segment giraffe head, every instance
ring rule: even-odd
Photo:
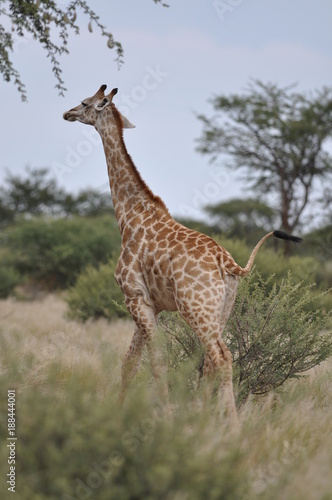
[[[63,118],[68,121],[78,121],[82,123],[92,125],[98,128],[98,124],[106,119],[108,121],[113,120],[119,122],[122,126],[122,128],[132,128],[135,126],[118,111],[112,101],[118,90],[116,87],[107,95],[105,95],[106,85],[102,85],[96,93],[91,97],[86,98],[77,106],[64,113]]]

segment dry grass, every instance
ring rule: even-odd
[[[78,335],[88,335],[97,332],[99,340],[106,340],[111,343],[113,348],[121,350],[125,349],[124,343],[126,343],[133,333],[133,325],[128,321],[121,320],[110,323],[102,319],[91,323],[83,324],[66,319],[66,305],[60,295],[49,294],[37,301],[18,301],[13,298],[0,301],[0,314],[1,324],[3,328],[11,332],[21,330],[40,338],[44,337],[46,332],[68,332],[73,331]],[[118,336],[119,328],[123,334],[123,338]]]
[[[68,374],[77,367],[99,381],[99,390],[107,388],[108,383],[102,359],[105,354],[111,352],[118,361],[116,373],[113,366],[112,377],[119,378],[119,371],[120,361],[129,345],[133,330],[133,325],[130,321],[118,320],[110,323],[103,319],[84,324],[66,319],[66,305],[60,296],[49,294],[40,300],[21,302],[11,298],[0,302],[0,312],[2,336],[10,345],[14,357],[24,360],[33,357],[33,362],[24,380],[25,384],[37,384],[42,382],[45,375],[45,368],[51,364],[61,362],[63,375]]]
[[[232,441],[223,422],[216,427],[215,420],[207,425],[198,414],[193,417],[189,415],[191,407],[185,397],[178,404],[181,414],[174,422],[174,426],[184,424],[191,434],[196,434],[198,443],[203,441],[203,431],[207,435],[206,448],[217,445],[221,455],[230,451],[241,454],[234,472],[238,481],[245,477],[249,486],[247,492],[236,498],[251,499],[277,499],[332,500],[332,364],[329,360],[311,371],[306,377],[288,383],[281,393],[269,395],[265,400],[249,400],[241,410],[240,417],[242,425],[240,435]],[[55,380],[51,389],[64,394],[73,374],[79,379],[80,390],[87,392],[91,390],[103,397],[117,386],[121,359],[129,344],[134,325],[128,321],[120,320],[110,324],[102,320],[84,325],[67,319],[65,315],[66,307],[60,296],[50,295],[37,302],[18,302],[13,299],[0,302],[0,332],[3,349],[0,355],[1,375],[10,369],[12,362],[21,365],[25,372],[19,388],[21,392],[32,386],[48,392],[50,367],[54,366]],[[134,384],[142,392],[142,380],[147,377],[143,374]],[[176,495],[167,496],[168,499],[189,497],[179,491]],[[150,438],[146,438],[141,446],[148,447]],[[182,431],[174,427],[176,436]]]
[[[332,468],[332,384],[331,359],[309,373],[307,377],[291,382],[278,397],[271,395],[262,403],[247,403],[242,414],[243,427],[242,432],[243,439],[241,445],[245,451],[246,460],[254,466],[253,490],[259,498],[289,499],[298,498],[311,500],[332,498],[332,475],[325,473]]]

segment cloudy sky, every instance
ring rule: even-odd
[[[114,102],[137,127],[124,132],[128,150],[146,182],[155,193],[162,197],[173,214],[183,217],[202,217],[202,206],[243,195],[245,187],[238,175],[222,168],[210,165],[207,158],[195,153],[195,140],[200,136],[201,126],[194,113],[212,114],[208,99],[216,93],[242,92],[251,78],[284,86],[296,82],[301,92],[332,84],[332,1],[323,0],[168,0],[169,8],[164,8],[150,0],[96,0],[90,4],[106,26],[123,45],[125,63],[119,71],[114,61],[115,53],[109,49],[96,28],[90,34],[85,17],[80,19],[81,35],[71,37],[69,45],[70,54],[61,58],[64,80],[68,90],[64,98],[58,96],[48,61],[36,42],[27,38],[16,43],[13,60],[27,87],[29,103],[23,104],[14,86],[1,81],[0,156],[0,183],[4,181],[6,170],[23,174],[25,167],[49,167],[52,175],[69,191],[75,192],[83,188],[108,189],[106,165],[101,144],[93,129],[82,124],[65,122],[62,118],[63,112],[76,105],[84,98],[94,94],[101,84],[120,88]]]

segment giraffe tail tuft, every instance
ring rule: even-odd
[[[278,230],[277,230],[273,232],[273,235],[278,238],[294,242],[295,243],[299,243],[303,241],[303,239],[299,237],[290,235],[282,231]]]

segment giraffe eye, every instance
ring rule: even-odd
[[[85,108],[88,106],[86,103],[83,102],[81,103],[84,109]]]

